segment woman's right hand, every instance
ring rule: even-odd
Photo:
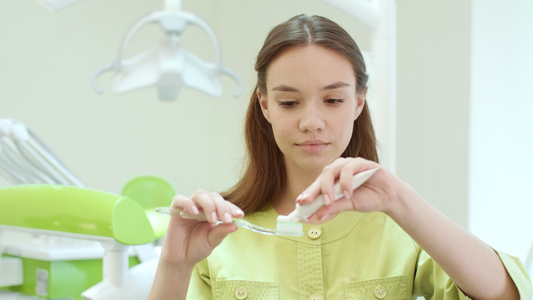
[[[207,221],[188,219],[177,217],[171,217],[163,245],[160,259],[168,264],[175,265],[193,266],[208,256],[216,246],[218,246],[227,235],[237,230],[237,226],[232,223],[234,218],[240,218],[244,216],[243,211],[238,207],[222,198],[221,194],[215,193],[208,193],[203,190],[197,190],[190,198],[180,195],[174,197],[171,207],[183,209],[189,213],[195,215],[202,213],[206,216]],[[216,225],[216,221],[222,221],[222,224]]]

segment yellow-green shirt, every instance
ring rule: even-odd
[[[344,299],[360,300],[379,299],[416,299],[418,295],[431,299],[468,299],[446,274],[392,219],[381,213],[343,212],[331,221],[321,225],[303,224],[304,237],[266,236],[241,228],[229,235],[209,256],[195,267],[189,288],[187,299],[266,299],[299,300]],[[521,298],[529,300],[531,296],[531,282],[519,260],[502,253],[498,253],[520,292]],[[276,228],[277,211],[270,209],[245,216],[248,221],[267,228]]]

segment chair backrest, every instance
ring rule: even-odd
[[[156,238],[161,238],[166,232],[168,224],[168,218],[162,216],[155,212],[155,208],[158,207],[170,206],[175,193],[175,191],[172,185],[163,179],[155,176],[139,176],[126,183],[121,192],[122,195],[138,202],[144,209],[146,214],[152,225]]]
[[[137,245],[144,244],[154,241],[156,236],[144,208],[136,201],[127,197],[90,189],[71,186],[53,185],[18,185],[0,188],[0,229],[20,230],[104,241],[112,239],[127,245]]]

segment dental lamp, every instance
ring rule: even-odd
[[[165,10],[153,12],[137,21],[129,30],[122,41],[116,60],[109,63],[98,69],[93,78],[93,88],[99,93],[103,93],[97,84],[98,77],[105,72],[113,71],[115,75],[111,88],[115,93],[122,93],[153,85],[158,88],[159,100],[175,100],[178,96],[181,86],[186,86],[216,97],[222,96],[222,86],[218,78],[222,73],[234,79],[239,87],[234,96],[238,97],[241,92],[241,83],[239,77],[233,72],[222,64],[221,52],[219,42],[214,31],[204,20],[193,14],[180,11],[181,0],[165,0]],[[208,34],[214,47],[215,62],[205,62],[182,47],[181,36],[188,24],[197,25]],[[158,22],[166,34],[153,49],[129,59],[124,59],[124,54],[130,40],[137,30],[145,25]]]

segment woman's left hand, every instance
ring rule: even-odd
[[[398,198],[400,192],[405,185],[401,180],[391,173],[386,170],[381,168],[359,187],[353,191],[352,184],[352,177],[356,174],[368,170],[381,167],[377,163],[361,158],[340,158],[325,167],[322,172],[317,178],[297,199],[298,203],[303,204],[311,203],[317,197],[322,194],[326,203],[326,205],[319,209],[316,214],[318,219],[324,218],[331,214],[343,211],[354,210],[362,212],[380,211],[389,214],[393,209],[394,205]],[[345,196],[335,200],[334,186],[338,181]]]

